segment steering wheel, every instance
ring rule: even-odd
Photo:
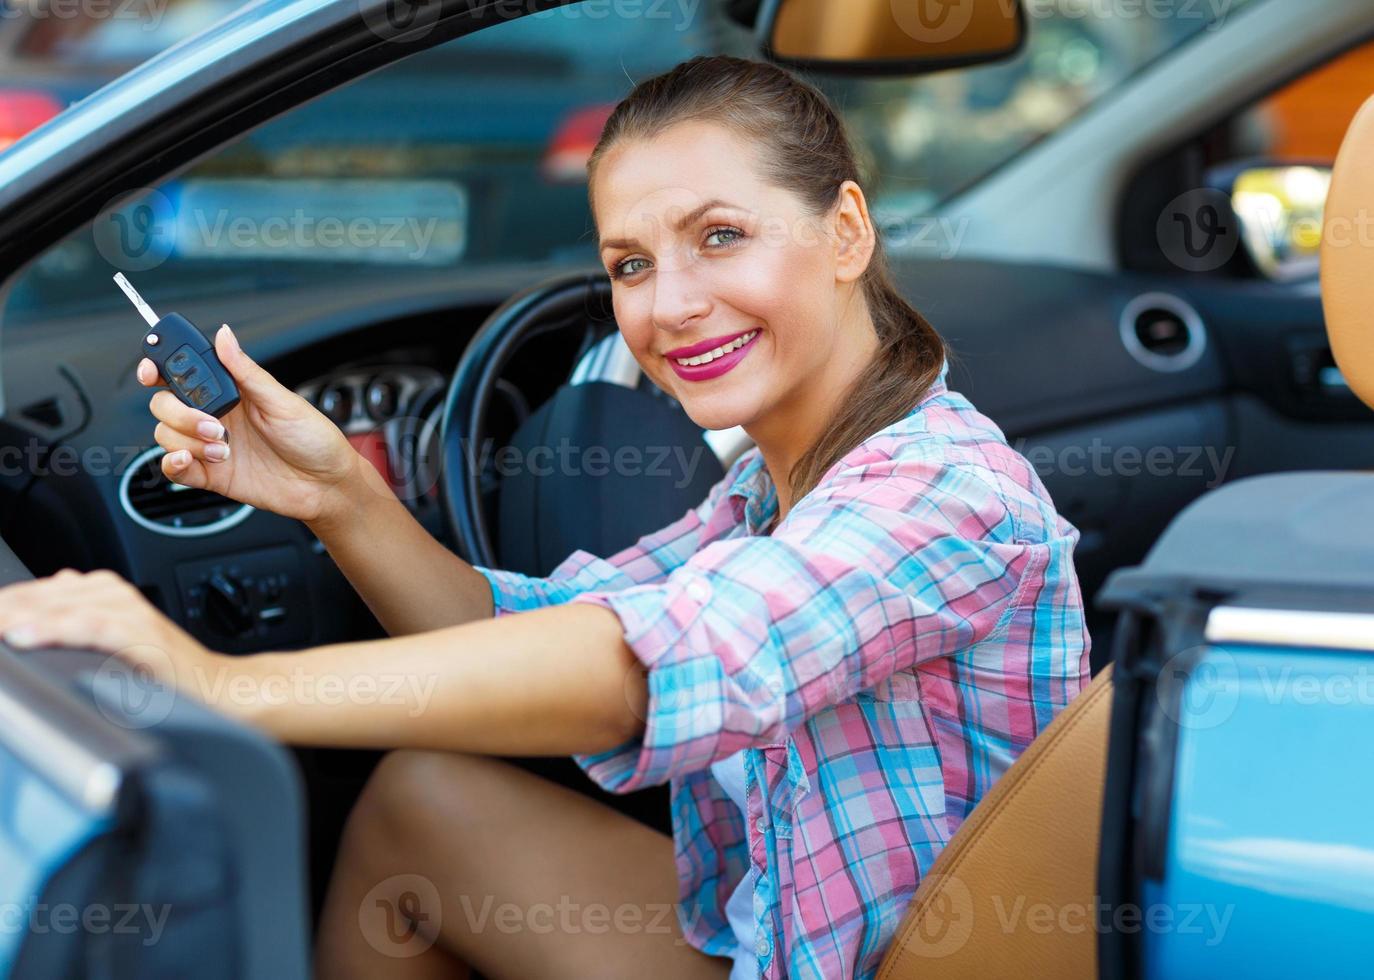
[[[686,509],[701,502],[729,464],[749,443],[741,430],[702,431],[676,402],[641,381],[642,371],[619,337],[612,310],[610,281],[600,272],[559,277],[527,289],[510,298],[487,318],[462,353],[444,401],[440,430],[440,487],[444,511],[458,550],[474,565],[543,574],[578,547],[604,557],[682,516]],[[647,460],[649,451],[673,449],[672,457],[683,462],[671,479],[656,479],[649,467],[592,470],[589,452],[585,468],[541,473],[527,465],[501,479],[498,536],[489,527],[483,497],[483,460],[492,458],[487,441],[487,418],[499,380],[516,352],[543,335],[580,328],[583,332],[576,365],[563,386],[520,425],[510,443],[525,461],[559,443],[576,448],[599,447],[606,457]]]

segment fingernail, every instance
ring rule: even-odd
[[[190,460],[190,453],[186,450],[179,450],[169,454],[169,463],[175,468],[180,468],[188,464]]]
[[[236,337],[227,323],[221,325],[220,332],[227,334],[227,339],[232,348],[237,351],[239,347]]]
[[[218,440],[223,438],[225,430],[223,425],[217,422],[206,419],[202,419],[197,424],[197,433],[204,438]]]
[[[227,445],[220,443],[213,443],[205,447],[205,456],[212,461],[222,461],[228,458],[230,450]]]
[[[20,626],[6,631],[3,635],[5,642],[14,647],[30,647],[36,642],[36,636],[32,628]]]

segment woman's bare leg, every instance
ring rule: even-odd
[[[542,978],[654,978],[658,980],[726,980],[730,961],[702,954],[684,941],[676,914],[677,887],[672,839],[583,795],[496,758],[402,750],[383,758],[349,819],[323,911],[315,968],[321,980],[357,978],[464,978],[469,964],[491,980],[538,980]]]

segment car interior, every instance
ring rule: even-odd
[[[207,329],[228,321],[257,361],[337,423],[430,532],[474,564],[545,575],[576,548],[608,556],[694,507],[749,443],[741,432],[704,432],[640,372],[617,334],[606,275],[589,257],[584,184],[568,183],[567,158],[585,160],[585,127],[628,78],[587,80],[575,54],[538,46],[511,98],[566,81],[569,104],[525,106],[537,141],[474,107],[502,85],[501,33],[523,29],[444,2],[401,24],[387,19],[391,4],[282,1],[217,26],[235,53],[193,41],[158,56],[0,156],[0,582],[72,568],[113,568],[213,650],[247,654],[385,635],[306,526],[165,479],[144,391],[134,379],[139,323],[106,274],[122,268],[150,301]],[[1193,42],[1172,37],[1097,93],[1079,79],[1076,110],[965,162],[934,199],[898,183],[887,198],[895,280],[954,349],[949,379],[1033,461],[1062,514],[1082,532],[1075,564],[1090,608],[1094,681],[981,801],[922,884],[879,976],[1093,975],[1103,963],[1093,932],[1000,936],[986,894],[1090,902],[1099,884],[1103,835],[1113,692],[1123,570],[1203,560],[1165,534],[1251,479],[1318,469],[1348,476],[1374,465],[1374,347],[1356,325],[1366,308],[1370,242],[1321,256],[1320,216],[1367,207],[1374,117],[1336,91],[1374,92],[1372,31],[1188,123],[1187,137],[1157,148],[1111,189],[1116,237],[1111,271],[941,253],[924,236],[959,231],[930,217],[981,181],[1012,180],[1020,159],[1045,150],[1090,99],[1111,100]],[[0,796],[30,801],[0,852],[8,896],[133,895],[174,908],[167,941],[150,947],[115,937],[34,937],[5,951],[11,976],[162,975],[301,977],[344,819],[381,752],[283,747],[164,691],[120,663],[77,650],[21,656],[0,646]],[[1031,61],[1042,28],[1068,72],[1098,58],[1071,19],[1041,22],[1016,2],[975,3],[979,28],[952,42],[892,46],[892,25],[805,2],[711,1],[715,42],[825,77],[860,133],[883,129],[873,166],[891,167],[901,123],[881,115],[897,86],[970,77],[969,102],[1001,105],[1047,83],[1006,73]],[[286,245],[287,262],[202,225],[196,252],[155,233],[129,253],[129,233],[178,226],[178,214],[267,214],[295,199],[352,215],[344,196],[375,192],[379,173],[394,182],[371,258],[319,259],[311,242]],[[643,493],[643,470],[502,468],[501,448],[616,446],[675,477]],[[473,127],[456,136],[397,135],[417,67],[471,83],[448,109]],[[619,797],[601,790],[568,758],[521,758],[514,761],[668,831],[667,786]],[[535,3],[543,33],[597,30],[596,20],[557,20],[561,3]],[[955,950],[942,917],[953,900],[976,911]],[[1248,0],[1231,13],[1230,31],[1283,0]],[[1246,533],[1264,537],[1263,495]],[[368,119],[341,142],[343,120]],[[456,192],[435,174],[462,175]]]

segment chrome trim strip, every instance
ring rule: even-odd
[[[1374,613],[1360,613],[1231,606],[1216,606],[1209,614],[1204,632],[1207,641],[1335,649],[1374,652]]]
[[[1161,292],[1152,292],[1136,297],[1123,309],[1118,326],[1121,339],[1128,352],[1137,362],[1150,369],[1166,373],[1176,373],[1193,367],[1202,358],[1207,346],[1207,333],[1200,314],[1191,305],[1175,295]],[[1136,320],[1148,309],[1160,309],[1175,314],[1182,322],[1188,335],[1187,345],[1179,354],[1166,356],[1147,350],[1140,342],[1135,330]]]
[[[56,683],[18,662],[12,653],[0,652],[0,745],[77,806],[90,813],[109,815],[116,806],[127,766],[152,756],[153,750],[131,733],[96,724],[88,707]]]
[[[600,341],[588,351],[574,368],[568,383],[573,386],[594,382],[607,382],[630,388],[637,388],[642,375],[640,366],[618,330]]]
[[[242,523],[255,509],[251,505],[243,504],[228,516],[210,524],[193,527],[175,527],[151,521],[133,509],[129,496],[129,485],[133,476],[147,461],[161,456],[166,451],[160,446],[155,446],[136,457],[125,470],[121,477],[118,490],[119,503],[126,515],[137,524],[156,533],[174,537],[198,537],[219,533]]]

